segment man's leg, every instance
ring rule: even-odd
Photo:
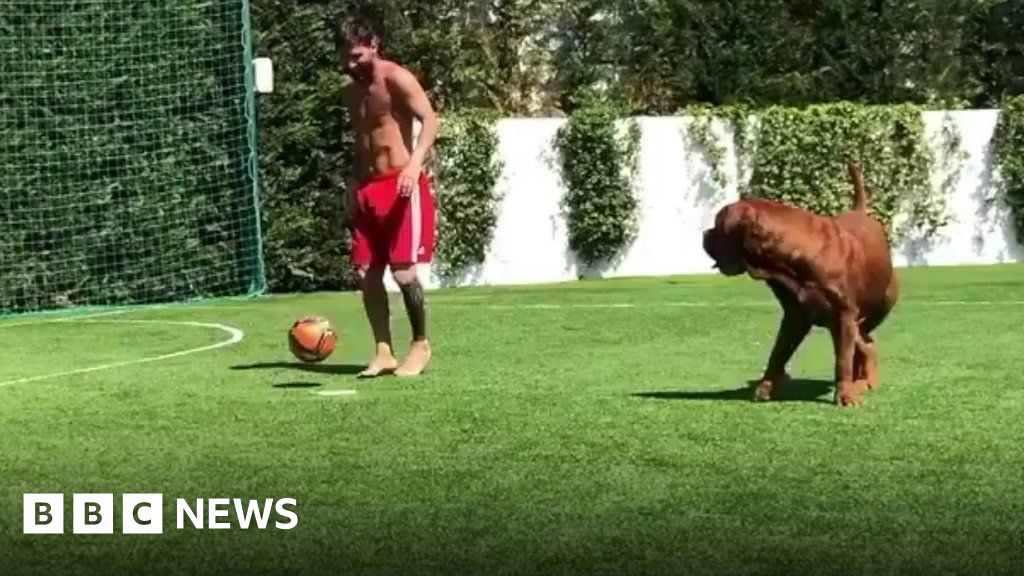
[[[426,331],[426,316],[424,290],[419,280],[415,266],[410,264],[400,265],[392,264],[393,276],[400,289],[411,327],[412,341],[408,357],[394,373],[399,376],[415,376],[420,374],[429,362],[431,355],[431,350]]]
[[[374,357],[365,369],[360,373],[360,377],[373,377],[394,371],[398,364],[393,352],[388,295],[383,281],[387,258],[386,237],[382,236],[379,220],[370,204],[381,201],[379,192],[370,183],[357,190],[348,207],[348,214],[352,232],[351,261],[356,270],[366,316],[370,324],[374,340]]]
[[[400,376],[414,376],[421,373],[430,360],[431,350],[426,331],[426,316],[424,290],[417,273],[416,264],[431,262],[434,246],[436,213],[433,196],[428,178],[421,175],[418,190],[413,191],[392,240],[389,258],[394,279],[400,288],[410,323],[413,337],[409,355],[395,373]]]
[[[388,296],[383,280],[384,266],[374,265],[367,268],[359,267],[358,272],[365,313],[370,323],[374,339],[375,349],[374,359],[370,363],[360,374],[361,377],[373,377],[392,372],[397,368],[398,364],[393,352]]]

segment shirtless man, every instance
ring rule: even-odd
[[[392,373],[399,376],[418,376],[430,361],[431,349],[426,334],[424,292],[417,275],[416,264],[429,262],[433,254],[435,234],[435,205],[430,183],[422,170],[426,155],[434,143],[437,132],[437,117],[419,82],[410,71],[378,55],[380,39],[372,25],[358,16],[343,16],[335,24],[339,55],[344,72],[352,81],[344,89],[344,97],[356,135],[355,181],[350,181],[347,190],[347,211],[352,228],[352,261],[359,277],[364,306],[375,340],[375,357],[359,376],[372,377]],[[383,274],[388,265],[401,292],[412,329],[413,340],[407,359],[399,366],[393,351],[388,300]],[[413,145],[413,118],[420,120],[422,128],[415,149]]]

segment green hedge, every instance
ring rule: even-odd
[[[683,111],[697,118],[687,130],[689,136],[705,150],[713,172],[711,179],[720,186],[726,184],[722,171],[723,149],[708,131],[708,119],[716,117],[730,123],[739,157],[741,172],[746,177],[738,183],[741,195],[769,198],[824,214],[834,214],[850,208],[854,198],[846,166],[851,162],[860,163],[871,195],[870,205],[874,214],[886,224],[894,241],[909,237],[928,238],[949,221],[945,186],[934,190],[930,181],[932,172],[944,169],[947,162],[957,163],[960,158],[955,155],[958,134],[943,130],[944,154],[936,159],[925,137],[921,106],[907,104],[892,106],[867,106],[848,103],[795,107],[774,106],[762,109],[743,107],[695,107]],[[901,227],[892,226],[898,214],[907,216]]]
[[[264,247],[269,288],[273,291],[337,290],[350,287],[355,283],[348,261],[350,238],[345,226],[342,202],[345,183],[351,172],[354,137],[341,96],[342,80],[328,22],[333,12],[328,2],[304,3],[289,1],[256,2],[253,7],[255,54],[272,57],[275,69],[275,92],[260,98],[260,158]]]
[[[247,126],[243,5],[183,0],[168,4],[126,0],[120,1],[63,3],[58,11],[51,2],[7,2],[0,11],[0,213],[0,313],[93,305],[147,303],[198,297],[242,294],[262,288]]]
[[[941,201],[922,187],[924,169],[942,162],[915,144],[921,126],[913,117],[918,106],[995,106],[1009,98],[998,139],[1008,201],[1020,215],[1018,101],[1009,97],[1024,92],[1024,5],[1014,0],[926,0],[908,3],[804,0],[658,0],[626,4],[616,0],[501,2],[476,0],[263,0],[253,3],[255,55],[274,58],[277,92],[259,100],[263,249],[270,288],[276,291],[336,289],[352,286],[341,198],[351,162],[352,134],[340,97],[341,77],[328,23],[337,12],[359,5],[382,16],[386,54],[416,71],[443,118],[475,118],[457,138],[441,135],[449,164],[437,167],[441,217],[438,264],[452,274],[482,259],[493,226],[497,161],[486,150],[495,140],[482,117],[567,114],[571,118],[563,143],[599,143],[590,151],[561,146],[572,246],[586,262],[615,256],[636,231],[627,175],[602,164],[587,175],[576,159],[594,155],[628,161],[629,145],[598,124],[640,113],[669,114],[694,104],[716,104],[715,114],[735,119],[741,104],[762,112],[759,156],[751,156],[751,191],[833,211],[847,190],[841,163],[859,156],[886,218],[923,198],[911,220],[919,226],[894,232],[927,235],[945,216]],[[244,120],[243,46],[239,40],[243,4],[174,0],[159,6],[137,0],[73,3],[56,12],[48,2],[28,0],[8,5],[0,16],[0,53],[23,55],[0,59],[0,147],[0,221],[10,223],[0,242],[0,311],[102,303],[155,301],[243,292],[260,287]],[[830,137],[821,148],[812,137],[834,132],[866,146],[862,151]],[[812,179],[829,192],[820,197],[809,194]],[[483,148],[462,147],[463,138],[480,142]]]
[[[976,107],[996,107],[1004,95],[1024,93],[1024,43],[1019,32],[1024,26],[1024,5],[1018,0],[919,0],[911,2],[846,0],[649,0],[640,3],[613,0],[579,0],[565,3],[554,33],[562,40],[556,74],[557,102],[572,106],[574,91],[585,92],[603,82],[609,85],[609,94],[639,114],[664,115],[691,104],[803,105],[846,101],[875,104],[915,103],[944,108],[963,102]]]
[[[637,214],[638,202],[633,191],[632,177],[636,170],[639,141],[639,128],[635,121],[623,121],[622,111],[601,101],[589,101],[578,108],[558,132],[555,143],[561,160],[562,175],[565,191],[561,203],[566,216],[569,246],[586,267],[612,262],[635,237],[638,226]]]
[[[495,125],[497,119],[494,111],[470,109],[442,118],[437,143],[437,161],[434,170],[438,223],[435,268],[442,279],[452,279],[474,266],[484,262],[497,220],[500,199],[497,184],[503,165],[498,155],[498,137]]]
[[[1024,24],[1024,11],[1013,0],[893,2],[790,0],[704,2],[696,0],[660,0],[624,4],[615,0],[492,2],[481,0],[440,0],[427,4],[414,0],[266,0],[254,4],[257,54],[274,58],[279,91],[261,100],[265,248],[271,288],[279,291],[345,288],[351,285],[347,262],[348,236],[343,226],[340,197],[348,170],[352,136],[338,96],[340,76],[328,25],[330,16],[355,4],[379,13],[385,25],[385,54],[414,69],[443,118],[461,116],[463,111],[486,109],[498,116],[573,114],[598,94],[615,109],[614,118],[640,113],[668,115],[693,104],[714,104],[718,115],[742,105],[769,111],[764,140],[769,149],[776,133],[794,134],[802,126],[816,135],[836,129],[882,156],[861,154],[869,184],[880,190],[876,204],[887,215],[916,198],[925,198],[925,209],[912,217],[919,229],[899,229],[893,233],[927,235],[946,215],[940,200],[921,187],[923,167],[944,162],[911,143],[921,126],[912,118],[918,106],[996,106],[1005,95],[1024,92],[1024,41],[1014,31]],[[832,210],[849,190],[842,162],[854,153],[849,144],[830,141],[824,151],[805,138],[796,147],[828,157],[816,164],[790,151],[766,149],[751,185],[752,193],[774,194]],[[491,197],[477,196],[480,202],[464,213],[481,210],[483,227],[476,231],[455,222],[476,226],[477,218],[454,216],[465,209],[442,197],[439,257],[458,269],[482,258],[483,245],[473,246],[488,233]],[[616,216],[575,218],[572,243],[586,260],[613,254],[629,241],[631,222],[614,223]],[[582,215],[591,209],[585,197],[567,194],[566,214]],[[436,181],[441,196],[455,189],[487,189],[481,183],[461,184]],[[829,193],[823,198],[808,197],[808,182],[818,178]],[[630,213],[628,197],[609,194],[616,213]],[[612,190],[613,186],[576,180],[573,189]],[[858,108],[854,118],[838,118],[845,106],[876,104],[876,108]],[[908,156],[885,152],[882,142],[900,142]],[[817,105],[821,118],[805,117],[792,111]],[[786,170],[770,165],[771,157],[798,161]],[[462,169],[468,175],[492,162],[479,155],[473,166]],[[551,75],[533,71],[529,65],[549,63]],[[573,181],[572,167],[562,164],[567,182]],[[868,128],[878,121],[887,128]]]
[[[994,140],[996,156],[1002,181],[1001,196],[1010,208],[1017,237],[1020,242],[1024,244],[1024,97],[1019,96],[1007,99],[1003,104]]]

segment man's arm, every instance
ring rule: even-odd
[[[404,173],[400,185],[403,193],[410,194],[418,178],[426,159],[427,155],[434,145],[438,131],[438,123],[437,116],[422,87],[413,74],[404,68],[396,66],[391,79],[393,88],[401,103],[422,124],[415,148],[412,152],[410,165]]]
[[[344,208],[347,225],[352,225],[356,206],[355,197],[358,185],[365,177],[366,164],[362,156],[361,147],[357,145],[352,155],[352,164],[350,168],[350,174],[345,183],[346,188],[343,192],[342,203]],[[360,139],[354,115],[355,108],[350,84],[342,87],[342,99],[349,113],[350,129],[356,132],[356,140]]]

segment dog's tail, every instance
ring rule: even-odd
[[[855,203],[854,210],[859,211],[865,211],[867,208],[868,195],[866,191],[862,174],[859,165],[852,163],[848,166],[853,182],[855,191]]]

